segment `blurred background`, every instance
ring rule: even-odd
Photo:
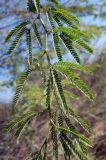
[[[68,102],[73,104],[76,111],[88,121],[92,128],[93,134],[89,137],[93,140],[94,145],[93,149],[89,151],[89,156],[91,160],[106,160],[106,0],[59,0],[63,7],[70,11],[80,19],[80,25],[81,29],[87,32],[91,37],[89,44],[93,47],[94,53],[91,55],[85,54],[84,50],[79,49],[81,59],[81,63],[88,66],[93,72],[93,76],[87,76],[80,74],[83,78],[88,84],[97,98],[92,102],[89,101],[81,95],[80,96],[81,98],[75,101],[71,101],[68,96]],[[11,112],[12,109],[11,106],[12,99],[15,91],[16,83],[19,77],[20,73],[24,71],[27,67],[26,60],[26,52],[25,45],[24,41],[25,37],[20,41],[19,46],[15,51],[15,54],[11,56],[7,55],[7,50],[11,42],[7,43],[4,43],[4,39],[7,34],[10,30],[14,26],[30,17],[29,13],[27,11],[27,7],[25,1],[13,0],[0,0],[0,130],[3,125],[9,118],[13,116]],[[0,132],[0,160],[19,160],[26,156],[34,147],[38,149],[44,136],[40,133],[46,134],[47,112],[41,118],[40,122],[38,121],[36,125],[37,128],[35,129],[30,128],[25,134],[26,136],[19,141],[16,141],[14,137],[9,134],[4,135],[4,133]],[[40,81],[40,77],[39,73],[35,73],[37,74],[32,74],[26,85],[25,89],[20,100],[18,111],[19,113],[25,109],[29,109],[29,107],[36,107],[37,111],[44,107],[43,96],[43,89],[42,85]],[[33,46],[35,58],[41,55],[41,52],[35,41],[35,45]],[[69,61],[73,61],[72,57],[68,56],[67,52],[63,47],[64,53],[64,59],[68,59]],[[50,53],[52,62],[56,61],[56,57],[54,55],[51,47]],[[47,4],[46,0],[41,0],[43,5]],[[79,95],[81,93],[75,93]],[[51,39],[49,43],[51,44]]]

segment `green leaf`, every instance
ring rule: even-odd
[[[75,137],[81,139],[82,142],[88,146],[92,147],[90,146],[92,146],[90,140],[83,135],[76,131],[71,129],[71,130],[66,128],[60,127],[57,128],[61,131],[66,131],[64,132],[69,133]]]
[[[32,22],[32,26],[36,37],[38,41],[40,47],[42,47],[42,42],[40,34],[38,30],[38,28],[35,22],[33,20]]]
[[[71,81],[76,87],[78,89],[86,95],[89,99],[93,100],[94,98],[94,97],[92,93],[87,86],[80,78],[78,75],[72,72],[68,69],[63,66],[64,67],[58,68],[60,67],[56,68],[57,71],[64,75],[71,80]],[[55,70],[55,67],[54,68]]]
[[[81,151],[83,150],[80,150],[76,144],[72,145],[74,144],[71,144],[71,147],[70,147],[77,159],[78,158],[80,160],[88,160],[88,158],[86,154]]]
[[[8,54],[12,54],[12,53],[16,47],[20,39],[25,32],[26,29],[24,28],[20,30],[19,30],[17,34],[16,33],[16,37],[13,41],[7,52]]]
[[[72,142],[76,140],[75,139],[72,141],[73,140],[69,138],[65,133],[64,131],[62,134],[63,139],[69,148],[70,151],[73,155],[74,156],[78,159],[81,160],[88,160],[88,159],[85,153],[84,154],[80,148],[78,148],[78,145],[75,145],[77,144]],[[78,141],[77,139],[76,142]]]
[[[68,86],[69,87],[76,88],[76,86],[68,79],[63,79],[61,82],[62,86],[64,87]]]
[[[73,110],[69,108],[69,113],[72,117],[73,115],[73,117],[82,127],[83,129],[84,127],[84,130],[88,131],[86,132],[91,132],[91,128],[87,122],[82,118],[78,115],[75,114]]]
[[[53,38],[55,51],[60,62],[61,60],[62,62],[62,56],[60,47],[59,42],[59,37],[57,32],[54,33],[53,34]],[[49,19],[53,32],[54,32],[55,28],[55,26],[53,18],[49,12],[48,14]]]
[[[73,21],[77,23],[79,23],[79,19],[75,16],[71,14],[69,14],[71,13],[66,10],[58,8],[55,8],[53,11],[56,13],[60,14],[60,18],[62,16],[71,21]]]
[[[21,75],[19,81],[17,85],[15,94],[13,100],[13,105],[14,107],[17,103],[22,92],[24,88],[24,86],[28,77],[30,73],[36,69],[37,68],[29,68],[27,71],[22,74]]]
[[[66,142],[66,141],[63,136],[63,133],[60,133],[59,138],[63,148],[64,156],[65,160],[70,160],[70,155],[71,157],[72,153],[69,147]]]
[[[50,104],[51,106],[50,102],[51,96],[50,98],[51,88],[51,81],[50,76],[47,81],[46,90],[46,105],[49,110],[50,108]]]
[[[27,0],[27,7],[28,11],[35,13],[36,10],[33,0]]]
[[[60,17],[60,14],[56,14],[53,16],[55,21],[56,21],[59,26],[63,26],[61,22],[61,21],[65,23],[71,27],[75,29],[79,30],[78,26],[74,23],[68,19],[61,15]]]
[[[72,28],[60,26],[58,27],[53,31],[58,32],[56,31],[61,32],[63,32],[70,36],[71,38],[71,39],[75,40],[79,39],[79,37],[83,38],[88,39],[88,37],[85,33],[80,31],[80,30]]]
[[[58,142],[57,135],[57,131],[54,125],[55,124],[56,126],[56,112],[53,112],[52,115],[53,125],[51,122],[51,136],[53,147],[53,151],[55,159],[56,160],[58,160]]]
[[[53,78],[56,89],[57,92],[59,97],[62,104],[62,106],[65,110],[66,112],[68,109],[68,108],[64,94],[63,89],[61,83],[61,81],[59,77],[57,72],[54,70],[53,71]]]
[[[32,45],[31,32],[29,28],[26,32],[26,40],[27,44],[28,56],[28,61],[29,65],[32,65]]]
[[[58,117],[58,123],[61,128],[63,125],[64,117],[60,114]]]
[[[74,94],[66,90],[64,90],[65,95],[69,98],[67,99],[77,99],[78,97]]]
[[[75,145],[71,144],[71,147],[70,147],[73,152],[73,153],[76,157],[77,158],[80,160],[88,160],[88,158],[86,154],[85,154],[80,150],[79,150],[75,144],[73,144]]]
[[[19,31],[20,30],[21,30],[30,22],[26,21],[28,22],[23,22],[13,28],[12,29],[8,34],[5,39],[5,42],[7,42],[12,36],[17,34]]]
[[[77,42],[76,43],[86,50],[90,53],[93,53],[93,50],[87,43],[80,39],[79,39],[75,41]]]
[[[84,144],[82,141],[78,140],[77,142],[76,140],[76,143],[79,149],[85,154],[87,154],[87,146],[85,145]]]
[[[63,34],[60,34],[60,37],[64,43],[66,47],[70,52],[72,56],[73,56],[77,63],[78,62],[80,65],[80,59],[78,54],[74,48],[72,42],[72,40],[67,37]]]
[[[17,128],[14,135],[15,135],[16,138],[19,138],[20,137],[27,126],[28,120],[26,121],[26,120],[19,123],[18,124]]]
[[[40,0],[34,0],[34,4],[37,11],[38,13],[40,10]]]
[[[59,38],[57,33],[54,33],[53,36],[55,49],[58,57],[59,61],[62,61],[62,55],[59,43]]]
[[[61,131],[59,135],[59,138],[63,148],[64,154],[64,156],[65,160],[68,160],[70,159],[71,151],[66,143],[66,142],[63,136],[64,135],[64,131]],[[59,115],[58,118],[58,123],[59,125],[57,126],[62,127],[64,123],[64,117],[61,115]],[[69,159],[67,159],[67,158],[68,158]]]
[[[24,121],[26,121],[32,117],[33,117],[37,114],[35,113],[37,112],[31,111],[26,113],[19,115],[21,116],[17,116],[17,117],[13,119],[8,123],[4,126],[4,131],[7,132],[11,130],[12,128],[18,124],[19,124]]]
[[[64,119],[66,123],[70,130],[73,129],[71,130],[75,130],[75,128],[72,124],[70,120],[67,116],[64,116]]]
[[[58,68],[62,69],[60,68],[63,67],[68,69],[72,69],[81,71],[85,73],[90,74],[93,72],[87,68],[87,67],[79,65],[80,64],[68,62],[67,61],[63,61],[61,62],[57,62],[53,64],[53,67],[57,70]]]
[[[60,20],[56,15],[53,15],[54,22],[55,21],[58,25],[59,26],[63,26],[63,25]]]
[[[76,115],[74,111],[73,112],[72,108],[68,108],[68,113],[67,114],[71,115],[82,127],[82,128],[88,132],[89,134],[91,132],[91,128],[87,122],[82,118],[78,115]]]
[[[53,33],[56,27],[55,26],[54,20],[51,13],[49,11],[47,12],[49,21],[53,31]]]

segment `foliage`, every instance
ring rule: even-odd
[[[16,88],[16,92],[13,101],[14,109],[19,99],[21,93],[25,85],[26,81],[32,72],[39,71],[44,81],[43,84],[45,88],[45,106],[49,113],[49,127],[48,134],[45,138],[44,142],[41,148],[38,152],[31,153],[27,159],[46,159],[47,148],[47,143],[49,143],[49,138],[51,138],[53,150],[53,155],[56,160],[58,160],[59,156],[59,148],[63,148],[64,159],[67,160],[74,156],[78,159],[83,160],[87,160],[87,147],[92,146],[90,140],[85,136],[78,132],[73,122],[70,118],[71,116],[76,121],[88,132],[90,132],[90,128],[86,121],[76,114],[73,110],[68,104],[65,96],[65,92],[63,88],[62,77],[66,78],[69,83],[77,89],[81,91],[91,100],[93,100],[94,96],[87,86],[75,71],[81,71],[90,75],[91,71],[87,68],[80,65],[80,59],[75,47],[75,43],[77,43],[87,51],[91,53],[93,52],[91,47],[89,46],[87,42],[89,38],[86,33],[82,32],[79,27],[79,19],[66,10],[62,9],[62,7],[57,0],[51,0],[47,8],[42,6],[40,0],[27,0],[27,8],[31,15],[30,20],[23,22],[14,28],[10,32],[6,38],[6,42],[15,34],[15,38],[12,43],[8,51],[9,54],[12,54],[22,36],[25,34],[26,38],[28,54],[28,67],[26,71],[22,74],[20,78]],[[23,130],[31,119],[38,116],[41,112],[37,113],[34,111],[26,111],[21,115],[20,115],[8,123],[5,129],[8,130],[14,129],[15,126],[16,128],[15,136],[19,137]],[[36,59],[33,57],[32,48],[32,32],[33,32],[42,51],[42,57],[46,56],[48,64],[44,67],[45,62],[41,62],[40,58]],[[65,45],[75,59],[77,63],[68,62],[63,60],[63,54],[61,48],[61,43]],[[48,41],[50,35],[53,39],[53,46],[59,62],[52,64],[49,52],[50,47],[48,45]],[[43,40],[42,34],[36,22],[39,21],[40,26],[42,26],[45,33],[45,40]],[[48,28],[43,19],[45,15],[49,23],[49,27]],[[58,105],[57,109],[53,104],[54,98]],[[73,99],[77,97],[74,94],[70,93]],[[35,22],[34,18],[34,14],[38,18]]]

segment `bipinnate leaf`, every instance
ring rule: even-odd
[[[24,33],[25,33],[26,29],[24,28],[22,28],[22,29],[18,31],[15,38],[12,43],[7,52],[8,54],[12,54],[18,43]]]
[[[30,75],[31,72],[36,70],[36,67],[31,67],[33,68],[30,68],[25,72],[21,74],[20,78],[16,87],[16,91],[14,96],[13,99],[13,106],[17,106],[16,105],[19,99],[24,88],[24,87],[29,75]]]
[[[56,67],[54,66],[52,67],[55,69],[57,70],[55,71],[57,71],[66,76],[76,87],[78,89],[86,95],[89,99],[93,100],[94,98],[93,94],[92,93],[87,86],[80,78],[78,75],[69,70],[70,69],[63,66],[61,66],[61,68],[56,66],[57,67],[55,68]]]
[[[33,60],[32,59],[32,43],[31,32],[29,28],[26,32],[26,39],[27,45],[28,57],[28,61],[29,65],[32,65]]]
[[[72,70],[78,70],[83,72],[87,74],[92,74],[92,71],[88,68],[85,66],[79,65],[79,64],[66,61],[61,61],[63,62],[57,62],[53,64],[54,68],[57,69],[62,67]]]
[[[24,22],[23,22],[13,28],[12,29],[7,35],[5,38],[5,43],[6,41],[7,43],[8,39],[9,41],[12,36],[17,34],[19,30],[21,30],[30,22],[28,21]]]

